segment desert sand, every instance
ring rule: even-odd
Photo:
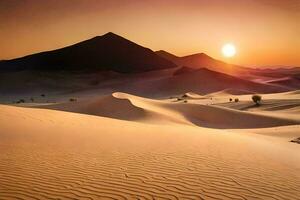
[[[96,93],[88,98],[84,95],[75,102],[71,102],[57,98],[54,103],[42,103],[15,105],[0,105],[0,161],[0,199],[148,199],[287,199],[300,199],[300,163],[299,144],[289,142],[299,136],[300,126],[300,91],[272,94],[263,94],[262,106],[253,106],[250,95],[243,95],[243,91],[224,90],[219,92],[203,95],[191,92],[185,95],[162,99],[152,99],[120,92],[102,95]],[[229,102],[229,98],[239,98],[239,102]]]

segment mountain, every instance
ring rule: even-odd
[[[215,59],[209,56],[204,53],[199,53],[191,55],[180,57],[174,55],[168,52],[161,50],[160,51],[156,51],[157,55],[161,56],[161,57],[169,60],[174,63],[178,66],[186,66],[192,68],[198,69],[201,68],[205,68],[219,72],[229,74],[235,75],[251,71],[251,69],[240,66],[229,64]]]
[[[113,33],[110,32],[102,36],[98,36],[88,40],[64,48],[30,55],[20,58],[0,62],[0,69],[23,70],[108,70],[125,73],[137,72],[141,72],[162,69],[176,67],[172,62],[161,57],[151,50],[143,47],[124,38]]]
[[[160,56],[175,63],[176,64],[180,64],[176,62],[179,62],[180,59],[181,58],[168,52],[163,50],[158,50],[160,51],[156,51],[155,53]]]

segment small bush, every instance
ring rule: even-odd
[[[231,98],[228,100],[231,102],[234,100]]]
[[[41,94],[41,97],[45,97],[45,94]]]
[[[15,103],[19,103],[17,104],[21,103],[25,103],[25,100],[24,99],[21,99]]]
[[[72,102],[76,102],[78,100],[75,98],[70,98],[69,101]]]
[[[236,97],[234,101],[236,102],[239,102],[239,99],[237,98]]]
[[[187,94],[184,94],[183,96],[182,94],[182,98],[187,98],[188,97]]]
[[[252,98],[253,102],[257,105],[261,105],[260,104],[262,97],[259,95],[253,95]]]
[[[185,100],[184,99],[184,103],[187,103],[189,101]]]

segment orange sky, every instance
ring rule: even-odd
[[[300,0],[245,0],[241,1],[233,0],[156,0],[124,0],[120,1],[82,0],[4,0],[0,2],[0,59],[8,59],[42,51],[54,49],[75,43],[111,31],[123,36],[137,43],[155,50],[163,49],[178,55],[185,55],[200,52],[204,52],[213,57],[233,63],[244,65],[281,65],[300,66]],[[221,46],[227,42],[231,42],[236,45],[238,53],[234,58],[226,59],[221,55]]]

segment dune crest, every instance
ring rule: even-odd
[[[191,93],[185,94],[187,99],[195,100],[196,102],[186,103],[180,101],[178,102],[169,102],[161,100],[153,100],[124,93],[116,92],[111,95],[93,98],[76,102],[71,102],[44,106],[40,106],[43,108],[59,110],[86,114],[125,120],[141,121],[151,123],[180,123],[212,128],[236,129],[247,128],[262,128],[278,126],[293,125],[300,124],[300,119],[286,118],[283,116],[275,116],[262,113],[256,113],[245,111],[246,110],[241,111],[234,109],[226,108],[216,105],[204,105],[198,102],[197,104],[197,99],[202,100],[204,97]],[[205,97],[209,100],[211,97]]]

